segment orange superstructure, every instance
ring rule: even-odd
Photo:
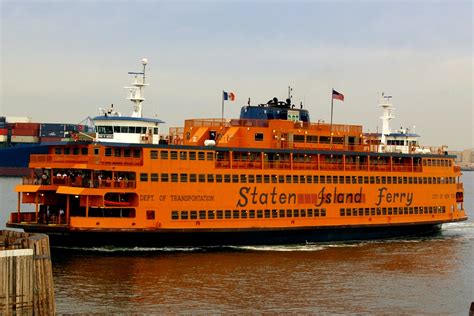
[[[16,189],[18,193],[18,208],[11,215],[7,226],[48,233],[53,244],[72,245],[125,245],[138,246],[183,245],[266,244],[393,237],[411,234],[424,234],[439,230],[441,224],[466,220],[460,169],[454,162],[454,156],[446,155],[442,149],[428,152],[420,149],[412,134],[403,134],[407,139],[406,143],[397,138],[379,141],[363,134],[362,126],[311,123],[306,109],[295,109],[290,99],[283,103],[275,99],[264,105],[244,106],[239,119],[202,119],[186,120],[183,128],[171,128],[169,134],[157,143],[151,141],[157,134],[157,120],[103,116],[98,119],[104,125],[96,126],[98,136],[94,142],[75,142],[50,146],[48,155],[31,155],[30,163],[31,173]],[[113,142],[115,135],[126,138],[128,134],[144,133],[137,143]],[[35,212],[23,212],[21,203],[34,205]]]

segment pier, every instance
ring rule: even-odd
[[[52,272],[52,268],[48,236],[43,234],[32,234],[6,230],[0,231],[0,314],[5,315],[51,315],[55,313],[54,293]]]

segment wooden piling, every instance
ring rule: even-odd
[[[52,269],[48,236],[43,234],[32,234],[6,230],[0,232],[0,315],[53,315],[55,311]]]

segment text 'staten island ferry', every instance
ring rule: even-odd
[[[161,120],[142,118],[142,107],[146,60],[143,59],[143,72],[136,73],[129,99],[134,103],[133,114],[129,117],[122,116],[112,108],[94,119],[97,134],[92,142],[79,141],[50,146],[48,154],[32,155],[30,161],[31,175],[15,188],[18,193],[18,209],[11,214],[7,227],[22,228],[26,231],[48,233],[53,245],[120,246],[276,244],[393,237],[414,234],[426,234],[438,231],[443,223],[467,220],[463,205],[463,191],[460,168],[454,164],[454,156],[447,155],[443,150],[423,149],[418,145],[417,136],[406,131],[390,134],[389,121],[393,116],[389,97],[381,98],[383,129],[381,134],[363,134],[362,126],[311,123],[308,110],[292,105],[291,96],[283,103],[275,98],[266,104],[242,106],[240,119],[187,119],[183,128],[171,128],[168,136],[160,138],[159,127]],[[21,203],[34,205],[35,212],[23,212]],[[343,97],[335,92],[333,98]]]

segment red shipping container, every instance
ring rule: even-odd
[[[15,129],[32,129],[39,130],[40,126],[40,124],[38,123],[14,123],[15,127]]]
[[[16,128],[12,130],[12,135],[19,136],[38,136],[39,134],[39,130],[37,129],[22,129]]]
[[[59,142],[63,139],[60,137],[41,137],[40,140],[41,143],[58,142]]]
[[[7,135],[8,133],[8,129],[6,128],[0,128],[0,135]]]

